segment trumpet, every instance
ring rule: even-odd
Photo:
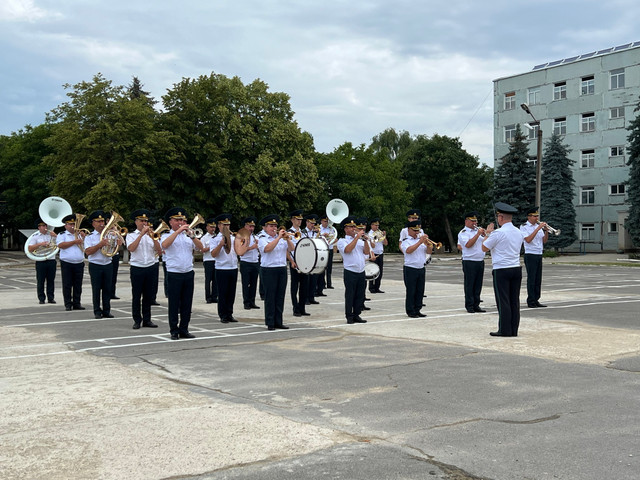
[[[545,229],[550,233],[556,236],[560,235],[561,231],[560,229],[556,229],[551,226],[548,224],[547,223]],[[538,224],[540,223],[539,221]]]
[[[293,239],[297,240],[301,238],[302,234],[299,230],[294,233],[292,233],[288,232],[285,226],[279,226],[278,231],[284,230],[286,235],[284,238],[287,239]]]
[[[442,242],[435,242],[428,238],[427,237],[426,241],[431,247],[437,250],[438,249],[442,248],[443,245]],[[425,234],[421,234],[418,238],[422,238],[424,235]]]

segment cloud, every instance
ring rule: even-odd
[[[58,18],[59,14],[45,10],[36,6],[35,5],[33,0],[3,0],[0,4],[0,21],[9,22],[34,22],[38,20],[49,18]]]

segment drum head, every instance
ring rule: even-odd
[[[379,266],[375,263],[371,262],[367,262],[365,265],[365,274],[366,280],[370,281],[371,280],[375,280],[380,274],[380,270]]]
[[[327,244],[323,239],[309,238],[302,238],[297,244],[294,253],[294,259],[300,272],[306,274],[313,274],[322,273],[326,267],[328,260],[329,253]]]

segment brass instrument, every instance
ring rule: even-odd
[[[166,231],[170,230],[170,228],[163,219],[161,222],[159,226],[154,230],[150,230],[148,233],[154,241],[155,240],[159,240],[161,235],[164,231]]]
[[[556,229],[547,224],[546,227],[545,227],[548,232],[556,236],[560,235],[561,231],[560,229]],[[540,223],[539,221],[538,223]]]
[[[79,238],[79,233],[81,232],[85,234],[85,236],[91,233],[86,229],[81,229],[80,226],[86,215],[76,213],[75,215],[74,232],[74,236],[76,240]],[[82,250],[80,251],[84,252],[84,245],[82,244],[77,244],[77,246]]]
[[[200,239],[204,234],[204,232],[201,228],[197,227],[193,229],[193,233],[195,237],[196,238]]]
[[[386,238],[386,234],[379,230],[375,230],[377,231],[372,232],[372,240],[374,243],[378,243],[384,241]]]
[[[429,245],[436,250],[442,248],[443,245],[442,242],[435,242],[428,238],[426,240]],[[418,238],[420,238],[424,236],[424,234],[420,234]]]
[[[100,241],[107,239],[108,244],[104,246],[101,249],[102,254],[108,257],[112,257],[117,254],[119,246],[120,246],[119,241],[125,242],[120,232],[121,228],[117,224],[125,220],[116,212],[112,210],[111,216],[100,235]]]
[[[59,249],[56,241],[54,237],[51,237],[49,244],[39,246],[31,252],[29,250],[29,244],[32,237],[38,233],[37,231],[30,235],[25,243],[24,249],[25,253],[30,259],[38,261],[47,260],[55,258],[55,256]],[[48,230],[47,233],[53,233],[53,230]]]

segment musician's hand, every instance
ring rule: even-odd
[[[478,226],[478,230],[481,236],[485,235],[486,231],[485,228],[479,227]]]
[[[493,222],[489,224],[486,229],[485,232],[487,235],[491,233],[495,230],[495,225]]]
[[[148,224],[146,225],[142,228],[141,233],[143,235],[149,232],[150,230],[150,228]]]

